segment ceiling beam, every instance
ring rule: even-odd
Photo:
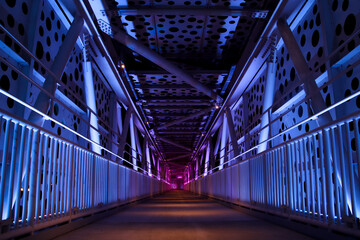
[[[172,135],[177,134],[186,135],[199,134],[202,132],[198,131],[159,131],[158,134],[167,134]]]
[[[180,123],[184,122],[188,120],[193,119],[208,113],[209,112],[215,108],[213,107],[209,107],[211,108],[207,108],[196,113],[194,113],[180,119],[175,120],[167,123],[163,125],[157,127],[156,129],[164,129],[170,126],[176,125]]]
[[[158,106],[167,106],[173,107],[178,106],[175,108],[183,109],[183,107],[190,106],[196,106],[213,105],[212,103],[208,102],[149,102],[145,104],[144,103],[144,107],[147,107],[158,108]],[[169,109],[166,107],[165,107],[165,109]]]
[[[187,73],[192,75],[196,75],[213,74],[213,75],[228,74],[229,72],[229,70],[221,70],[223,69],[217,70],[210,70],[203,69],[199,70],[187,70]],[[129,70],[126,72],[130,75],[132,74],[139,75],[168,75],[168,72],[163,70]]]
[[[189,101],[193,100],[202,101],[209,101],[210,99],[206,96],[169,96],[150,96],[146,97],[139,98],[147,101]],[[185,102],[183,106],[187,106]],[[172,104],[173,103],[169,102],[168,104]]]
[[[167,158],[166,161],[172,161],[184,158],[190,157],[192,154],[192,153],[188,154],[187,154],[175,157],[171,158]]]
[[[113,25],[110,25],[102,20],[99,20],[99,25],[104,32],[110,35],[117,41],[121,43],[133,51],[141,55],[170,73],[175,75],[201,92],[220,103],[224,100],[214,91],[193,78],[192,76],[174,64],[169,61],[165,58],[144,45],[141,41],[136,40],[136,39],[129,35],[124,31],[118,28]]]
[[[153,118],[160,117],[158,118],[163,117],[172,117],[170,118],[177,117],[184,117],[184,115],[193,114],[193,113],[197,113],[197,111],[188,113],[180,112],[170,113],[162,112],[154,113],[147,115],[153,117]],[[195,110],[197,110],[196,108]]]
[[[233,8],[213,7],[185,7],[187,8],[181,7],[117,7],[117,13],[119,16],[128,15],[183,15],[206,16],[237,16],[255,18],[266,18],[269,11],[267,10],[246,10],[243,8],[237,8],[231,7]],[[108,14],[115,14],[116,12],[112,10],[108,11],[104,11]]]
[[[190,89],[194,88],[190,85],[186,84],[138,84],[134,85],[134,88],[147,89]]]
[[[165,138],[161,137],[157,137],[157,139],[161,141],[175,146],[182,149],[186,150],[190,152],[192,152],[192,150],[191,149],[180,144],[174,142]]]

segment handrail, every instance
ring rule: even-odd
[[[360,124],[360,110],[335,121],[320,127],[265,151],[259,154],[246,159],[230,167],[185,183],[185,189],[213,197],[249,208],[258,210],[316,225],[359,237],[360,233],[358,227],[360,223],[356,190],[353,182],[359,177],[356,173],[360,168],[360,137],[358,124]],[[354,126],[354,133],[356,157],[352,160],[351,150],[344,152],[343,143],[347,148],[351,148],[350,125]],[[225,174],[230,174],[230,179],[219,177]],[[235,177],[230,169],[236,169]],[[336,166],[340,163],[341,169]]]

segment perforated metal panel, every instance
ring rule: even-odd
[[[254,35],[251,41],[256,42],[272,11],[276,7],[277,1],[255,0],[219,1],[215,0],[189,1],[164,1],[160,0],[150,1],[122,1],[106,0],[102,14],[108,17],[112,27],[122,28],[130,35],[148,47],[190,74],[195,80],[211,89],[218,94],[222,92],[228,92],[225,85],[230,67],[238,62],[252,35]],[[194,151],[206,128],[215,109],[193,118],[161,129],[156,128],[168,123],[199,112],[211,106],[215,107],[215,102],[203,93],[172,73],[168,73],[142,57],[137,53],[133,53],[117,42],[113,40],[112,43],[117,51],[120,61],[124,62],[129,76],[131,90],[134,94],[134,99],[145,114],[144,119],[154,131],[156,137],[165,138]],[[194,14],[188,14],[187,9],[223,9],[232,8],[247,11],[268,10],[270,14],[260,17],[253,14],[235,15],[226,15]],[[189,153],[185,149],[158,139],[157,143],[166,158],[170,158]],[[136,9],[144,9],[148,8],[159,9],[184,9],[176,14],[156,14],[142,15],[126,14],[129,8]],[[182,167],[189,161],[190,157],[174,161]],[[251,105],[251,109],[255,112],[261,113],[259,106]],[[251,96],[255,99],[259,96]]]

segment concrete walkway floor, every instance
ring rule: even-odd
[[[179,191],[178,190],[168,192],[164,194],[146,201],[124,210],[114,215],[61,236],[55,239],[61,240],[65,239],[88,240],[96,239],[105,240],[123,239],[128,240],[169,240],[173,239],[186,240],[210,240],[214,239],[226,240],[239,239],[282,240],[289,239],[293,240],[302,239],[311,239],[303,235],[281,227],[244,214],[240,212],[226,207],[219,204],[214,201],[203,198],[185,191]]]

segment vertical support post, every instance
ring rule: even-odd
[[[130,109],[128,109],[125,116],[124,124],[122,128],[121,138],[120,141],[120,145],[118,151],[118,155],[122,157],[124,156],[124,150],[128,133],[130,122],[132,114],[132,110]],[[122,162],[121,158],[120,161],[121,162]]]
[[[228,107],[225,112],[226,112],[226,115],[228,127],[229,132],[232,145],[235,157],[239,156],[240,155],[240,151],[237,143],[237,139],[236,135],[235,130],[233,119],[231,109]],[[236,159],[238,160],[234,163],[239,162],[240,159]]]
[[[145,173],[147,165],[146,156],[146,144],[147,140],[145,135],[144,137],[144,141],[142,146],[141,147],[142,151],[141,149],[141,168],[142,168],[144,172],[142,173]]]
[[[97,114],[96,101],[94,86],[91,57],[90,52],[89,40],[90,36],[86,34],[83,39],[84,46],[83,50],[84,62],[83,60],[84,77],[85,97],[86,103],[89,108],[88,111],[88,116],[90,124],[90,128],[89,131],[90,135],[90,139],[95,143],[100,144],[100,138],[98,130],[99,129],[98,124],[98,120],[96,114]],[[101,150],[99,146],[93,143],[92,144],[92,150],[97,153],[101,155]]]
[[[209,140],[206,146],[206,150],[205,161],[204,176],[206,176],[208,174],[209,164],[210,158],[209,160],[210,152],[210,142]]]
[[[147,168],[148,174],[151,178],[152,175],[151,170],[151,165],[150,152],[149,145],[149,141],[146,141],[145,147],[146,147],[145,153],[146,151],[146,156]]]
[[[161,173],[160,172],[160,160],[158,159],[154,160],[156,161],[157,167],[157,179],[160,180]]]
[[[249,125],[249,109],[248,105],[249,99],[249,94],[247,91],[243,96],[243,103],[242,101],[243,107],[243,113],[244,127],[243,125],[244,131],[244,143],[245,151],[249,150],[250,148],[250,135],[247,128]],[[244,157],[246,158],[250,156],[251,154],[251,152],[247,152]]]
[[[195,158],[195,180],[199,179],[198,178],[199,170],[199,159],[197,158]]]
[[[257,150],[259,154],[267,149],[267,143],[261,143],[265,141],[269,138],[269,126],[264,127],[270,123],[271,107],[273,103],[275,90],[276,68],[276,51],[275,47],[276,41],[276,37],[271,39],[271,52],[268,58],[267,63],[267,73],[265,87],[265,91],[263,105],[263,114],[261,118],[261,123],[260,128],[263,129],[260,133],[259,139],[260,145]]]
[[[327,205],[328,220],[330,224],[333,223],[335,214],[334,209],[334,187],[332,181],[332,171],[331,165],[332,167],[331,160],[331,150],[329,133],[330,132],[323,129],[322,132],[323,139],[324,145],[324,161],[326,185],[326,196],[328,204]]]
[[[215,163],[214,148],[213,143],[210,139],[209,141],[209,168],[211,169],[210,171],[210,175],[212,172],[213,167],[214,169]]]
[[[133,168],[136,172],[138,170],[137,165],[137,153],[136,148],[137,150],[136,141],[136,135],[135,137],[136,132],[134,121],[134,115],[132,112],[130,119],[130,128],[131,146],[131,156],[132,158]]]
[[[219,170],[223,169],[225,154],[225,150],[227,139],[227,128],[228,128],[226,116],[224,113],[223,118],[222,133],[221,138],[220,155],[220,159]]]
[[[40,134],[39,130],[36,131],[34,131],[32,142],[31,160],[30,169],[29,190],[29,204],[28,213],[27,217],[30,225],[32,226],[34,222],[34,218],[36,195],[36,188],[41,186],[37,186],[36,181],[38,165],[39,143],[40,138]]]

